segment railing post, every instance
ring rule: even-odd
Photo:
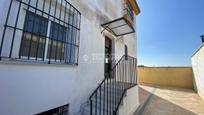
[[[113,114],[113,115],[117,115],[116,111],[114,109]]]
[[[93,102],[94,101],[90,100],[90,115],[92,115],[92,108]]]
[[[90,97],[90,107],[91,105],[90,111],[90,115],[97,115],[97,114],[101,115],[102,113],[105,114],[117,115],[118,113],[119,107],[125,94],[126,90],[134,85],[136,70],[135,70],[137,65],[136,61],[138,61],[134,58],[129,56],[125,57],[125,54],[119,61],[112,69],[110,73],[111,78],[105,78],[98,87],[92,94]],[[103,88],[103,100],[102,99],[102,95],[101,88]],[[92,97],[97,100],[94,101],[92,100]],[[103,101],[103,105],[102,106],[102,101]],[[118,95],[119,97],[119,98],[117,97]],[[94,110],[93,108],[94,105]],[[127,61],[126,59],[127,57]],[[119,87],[119,91],[118,89]],[[113,100],[113,104],[112,102]]]
[[[101,108],[102,110],[101,105],[101,85],[100,87],[99,91],[100,89],[100,93],[99,96],[100,94],[99,99],[100,97],[99,102],[100,100],[99,105],[99,115],[101,115]]]
[[[6,29],[6,27],[8,23],[8,21],[10,14],[11,9],[13,1],[14,0],[11,0],[10,3],[8,10],[8,11],[5,23],[2,36],[0,44],[0,62],[2,58],[2,51],[3,47],[4,43],[3,45],[4,41],[7,27]]]
[[[98,94],[97,96],[98,91],[96,91],[96,95],[94,96],[96,96],[95,101],[95,115],[97,115],[97,109],[98,101],[97,103],[98,99],[97,101]]]
[[[135,72],[136,70],[135,75],[135,81],[137,85],[138,83],[138,76],[137,63],[137,57],[135,60],[134,66],[135,64]]]

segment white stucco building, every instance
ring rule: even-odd
[[[204,101],[204,43],[202,43],[202,44],[199,48],[193,55],[191,59],[192,63],[192,66],[194,74],[194,85],[195,89]],[[203,39],[204,41],[204,37],[203,35]]]
[[[105,108],[109,108],[110,114],[116,113],[121,115],[130,114],[135,111],[138,105],[138,101],[135,70],[136,66],[137,52],[136,47],[137,39],[136,41],[135,15],[138,15],[140,11],[135,0],[0,0],[0,79],[0,115],[22,115],[41,114],[68,113],[71,115],[76,114],[86,114],[85,110],[79,108],[88,107],[91,114],[95,115],[101,111],[102,100]],[[106,97],[104,92],[104,100],[101,99],[101,90],[103,86],[108,91],[116,93]],[[91,94],[95,95],[100,94],[100,98],[97,104],[99,109],[95,109],[90,106],[97,106],[92,103],[97,103],[92,96],[90,99]],[[114,105],[105,103],[109,96],[113,101]],[[122,83],[119,93],[116,98],[118,82]],[[96,90],[100,83],[103,85]],[[106,87],[110,84],[110,88]],[[60,109],[54,109],[60,107]]]

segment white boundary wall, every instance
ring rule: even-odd
[[[193,54],[191,61],[192,59],[192,64],[194,75],[194,85],[195,89],[198,93],[203,99],[204,101],[204,44],[202,44],[202,45],[194,55]]]

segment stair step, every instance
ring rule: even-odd
[[[106,89],[105,92],[102,90],[101,91],[101,100],[102,104],[104,101],[106,105],[108,101],[108,104],[111,104],[109,103],[114,104],[115,100],[114,98],[113,100],[113,96],[116,96],[116,100],[117,98],[116,102],[120,102],[119,101],[121,97],[123,92],[119,91],[116,90],[115,93],[112,91],[108,91],[108,93]],[[100,103],[100,92],[98,92],[97,95],[97,103]],[[92,97],[93,103],[95,103],[96,99],[96,94]],[[108,99],[107,97],[108,94]],[[111,106],[113,106],[112,104]],[[105,94],[105,97],[104,96]],[[104,100],[105,99],[105,102]]]
[[[98,112],[101,112],[101,115],[111,115],[113,111],[114,107],[116,107],[119,102],[120,99],[125,88],[127,88],[131,86],[133,84],[128,83],[124,83],[118,82],[117,83],[113,82],[107,82],[101,86],[101,91],[99,88],[97,91],[97,99],[96,96],[96,92],[92,97],[92,115],[96,115],[100,113]],[[89,104],[83,107],[82,108],[82,115],[90,115],[90,102]],[[116,102],[117,102],[116,104],[114,99],[113,99],[113,95],[116,96]],[[96,103],[96,98],[97,100],[97,106],[95,105]],[[101,94],[101,99],[100,97],[100,92]],[[110,98],[110,94],[111,96],[112,98]],[[122,103],[120,104],[123,104],[123,100]],[[97,113],[94,112],[98,111],[97,112]],[[108,99],[107,97],[108,94]],[[110,109],[111,106],[111,111]],[[101,103],[100,101],[101,100]]]
[[[119,102],[120,98],[118,96],[118,101],[117,99],[116,104],[114,100],[110,100],[108,97],[108,101],[106,100],[104,101],[102,97],[101,99],[101,103],[99,98],[97,98],[97,109],[101,109],[105,111],[107,110],[107,102],[108,104],[108,109],[109,111],[111,106],[112,110],[115,106],[116,107]],[[96,104],[95,106],[96,102],[96,98],[94,98],[92,102],[92,107],[96,107]],[[121,103],[122,106],[123,102],[123,100]]]
[[[110,102],[110,101],[107,102],[107,101],[101,101],[101,102],[99,100],[97,100],[97,108],[101,108],[104,109],[104,108],[107,109],[107,106],[108,106],[108,110],[111,107],[111,108],[115,107],[117,105],[117,103],[115,103],[114,101]],[[92,101],[92,105],[94,107],[96,106],[96,101],[94,100],[94,101]],[[107,105],[108,104],[108,105]]]
[[[113,85],[117,87],[123,87],[121,86],[125,87],[128,87],[132,85],[133,85],[133,83],[119,82],[115,82],[117,83],[113,82],[109,83],[111,82],[106,83],[108,82],[104,83],[107,85]]]
[[[99,112],[101,112],[101,115],[104,115],[102,114],[107,115],[113,114],[112,113],[108,107],[108,111],[107,108],[103,109],[102,107],[101,111],[99,110],[101,109],[97,107],[97,112],[99,115]],[[82,111],[83,115],[90,115],[90,106],[90,105],[83,108],[83,113]],[[94,106],[93,105],[92,111],[92,115],[97,115],[96,112],[96,110]]]
[[[104,87],[109,89],[122,90],[123,90],[132,86],[134,85],[132,84],[122,84],[118,85],[110,84],[104,83],[106,84],[103,84],[101,88],[105,88]]]
[[[118,93],[123,92],[124,89],[123,89],[119,87],[110,87],[104,86],[106,87],[102,86],[101,89],[101,91],[112,92]],[[99,88],[98,93],[100,90]]]
[[[111,98],[109,93],[107,98],[107,93],[104,94],[104,92],[101,92],[101,97],[100,96],[99,92],[97,95],[97,100],[99,103],[100,97],[103,102],[104,98],[107,103],[107,99],[109,102],[114,102],[115,100],[119,100],[121,97],[121,95],[116,95],[114,99],[113,96],[113,94],[111,94]],[[94,102],[96,100],[96,96],[93,96],[92,99]]]

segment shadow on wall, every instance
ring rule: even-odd
[[[138,67],[138,70],[139,84],[150,84],[154,85],[169,86],[173,87],[186,88],[193,89],[193,75],[192,68],[190,67]]]

